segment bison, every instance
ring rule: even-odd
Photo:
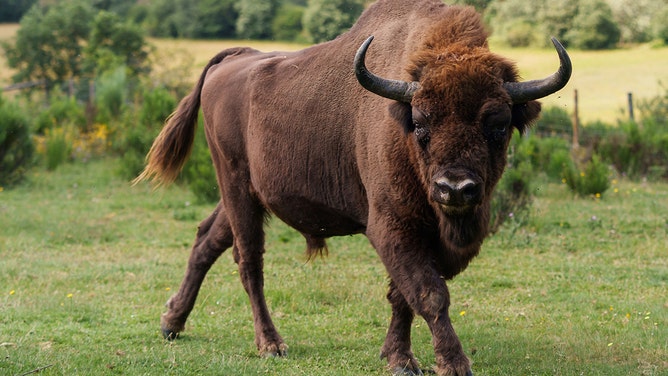
[[[145,169],[137,180],[152,179],[159,184],[175,180],[191,149],[200,105],[221,197],[216,209],[199,226],[181,286],[167,304],[168,311],[160,317],[163,336],[173,340],[183,329],[206,273],[221,254],[230,247],[252,307],[256,344],[262,356],[285,356],[288,348],[272,322],[263,291],[264,222],[273,214],[305,236],[308,257],[324,252],[327,237],[364,233],[377,252],[389,275],[388,299],[393,311],[381,353],[394,373],[422,374],[411,348],[411,324],[416,314],[424,318],[432,334],[437,375],[470,375],[472,370],[449,318],[450,296],[445,282],[461,272],[478,253],[487,234],[492,193],[504,170],[509,141],[515,129],[523,133],[539,115],[540,105],[536,100],[560,90],[569,80],[572,65],[564,48],[553,38],[560,61],[558,71],[545,79],[521,82],[514,63],[489,51],[485,28],[479,15],[471,7],[447,6],[436,0],[380,0],[368,7],[350,30],[331,41],[294,52],[262,52],[249,48],[233,48],[222,51],[208,62],[193,90],[180,103],[151,147]]]

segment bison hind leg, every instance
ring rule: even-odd
[[[328,250],[325,238],[313,236],[308,234],[302,234],[305,239],[307,244],[306,253],[307,258],[309,261],[313,259],[317,256],[324,257],[328,255]]]

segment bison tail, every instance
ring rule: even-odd
[[[208,70],[215,64],[219,63],[229,54],[224,51],[213,58],[204,69],[196,85],[190,94],[182,99],[174,113],[169,116],[165,125],[153,143],[146,157],[146,165],[143,171],[133,181],[133,185],[145,180],[153,180],[159,185],[172,183],[177,178],[191,151],[194,140],[200,104],[200,96]]]

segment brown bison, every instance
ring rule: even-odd
[[[554,40],[561,64],[557,73],[542,80],[519,82],[515,64],[489,51],[483,23],[472,8],[447,6],[436,0],[381,0],[370,6],[348,32],[331,41],[296,52],[262,52],[249,48],[233,48],[221,52],[209,62],[192,92],[184,98],[152,146],[145,171],[137,180],[155,178],[160,184],[174,181],[191,149],[200,104],[203,112],[206,134],[222,197],[213,214],[200,224],[180,290],[170,299],[161,320],[163,334],[170,340],[183,330],[207,271],[221,254],[230,246],[253,311],[256,344],[261,355],[284,356],[288,348],[273,324],[263,293],[264,221],[272,213],[305,236],[309,257],[324,250],[327,237],[359,233],[366,234],[390,276],[388,298],[393,312],[381,353],[395,373],[422,374],[411,348],[411,324],[416,313],[424,318],[432,333],[437,375],[469,375],[471,367],[448,316],[450,298],[445,281],[462,271],[478,252],[487,233],[492,192],[506,165],[506,153],[513,130],[525,131],[541,112],[537,100],[559,90],[567,83],[572,69],[564,48]],[[376,41],[370,48],[372,33]]]

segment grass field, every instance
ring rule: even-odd
[[[618,119],[627,117],[620,112],[627,107],[627,92],[632,92],[636,99],[649,98],[663,93],[660,82],[668,86],[668,47],[653,49],[644,45],[636,47],[611,51],[584,51],[570,50],[574,71],[571,81],[561,92],[541,100],[545,105],[561,107],[572,113],[574,107],[573,102],[574,90],[578,89],[580,116],[583,123],[600,120],[615,124]],[[263,51],[280,50],[296,50],[306,46],[282,43],[249,41],[215,41],[151,39],[158,52],[153,69],[160,70],[168,69],[177,64],[189,64],[193,83],[199,76],[201,70],[211,58],[222,49],[242,45],[250,45]],[[493,45],[492,50],[516,61],[525,79],[541,78],[554,72],[559,64],[554,50],[522,49],[508,49]],[[0,54],[0,88],[10,84],[11,73],[4,62],[4,57]],[[0,24],[0,41],[11,38],[17,30],[17,25]]]
[[[378,356],[391,312],[384,298],[387,281],[381,264],[363,236],[332,238],[329,257],[306,264],[301,236],[277,221],[271,221],[267,234],[266,278],[267,298],[279,330],[291,347],[287,359],[260,359],[255,352],[250,309],[229,251],[224,254],[208,275],[182,338],[170,344],[161,338],[158,325],[164,302],[178,288],[197,224],[213,207],[196,204],[192,195],[178,185],[153,192],[146,186],[133,187],[115,177],[115,159],[63,166],[54,173],[35,169],[24,186],[0,192],[0,375],[24,375],[43,367],[42,375],[219,375],[223,374],[312,375],[387,374]],[[450,283],[453,321],[477,375],[668,375],[668,225],[668,185],[620,181],[601,200],[573,198],[562,185],[539,184],[529,223],[521,228],[510,223],[486,242],[480,255],[465,272]],[[430,337],[424,322],[417,318],[413,327],[414,351],[425,367],[434,363]]]

